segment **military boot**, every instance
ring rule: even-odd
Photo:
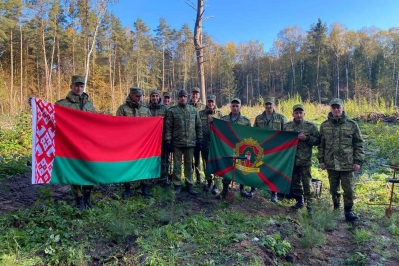
[[[228,194],[229,184],[230,183],[223,183],[223,187],[222,192],[215,196],[217,197],[214,198],[219,199],[226,199]]]
[[[77,197],[76,199],[75,197],[76,203],[75,207],[79,210],[82,211],[86,210],[85,209],[85,208],[82,197]]]
[[[304,204],[304,197],[302,196],[295,196],[296,202],[296,204],[290,207],[296,210],[303,208]]]
[[[123,199],[126,200],[130,198],[131,196],[131,192],[130,183],[124,183],[124,186],[125,190],[123,194]]]
[[[84,207],[90,208],[90,209],[94,208],[94,205],[91,203],[90,198],[91,192],[89,192],[84,194],[83,195],[83,201]]]
[[[271,201],[275,203],[279,202],[278,201],[278,197],[277,192],[271,192]]]
[[[344,209],[345,217],[347,221],[353,221],[361,219],[358,217],[360,216],[355,215],[352,211],[352,207],[350,206],[345,206]]]
[[[212,195],[217,195],[219,192],[218,187],[215,185],[214,184],[211,191]]]
[[[209,192],[211,190],[212,186],[212,180],[207,180],[207,185],[204,185],[203,189],[205,192]]]
[[[244,189],[244,185],[240,184],[240,193],[241,197],[247,198],[251,198],[252,196],[253,195],[249,193]]]
[[[150,192],[148,190],[148,185],[143,183],[140,185],[141,187],[142,196],[146,197],[150,197],[152,196]]]
[[[188,183],[186,183],[186,191],[191,195],[196,195],[199,193],[195,191],[192,184]]]
[[[340,207],[340,202],[333,202],[334,210],[340,209],[341,205]]]
[[[174,193],[175,195],[179,195],[181,192],[181,185],[174,185]]]
[[[255,187],[251,187],[251,189],[249,193],[250,193],[251,197],[255,194],[257,189]]]

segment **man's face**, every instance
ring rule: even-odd
[[[200,97],[200,96],[199,92],[192,92],[191,94],[191,98],[192,102],[197,103],[195,102],[199,102],[198,101]]]
[[[169,105],[171,101],[171,98],[169,97],[163,97],[163,102],[165,105]]]
[[[213,110],[214,109],[216,105],[214,101],[212,100],[208,100],[207,103],[207,108]]]
[[[84,83],[82,83],[78,82],[80,83],[75,83],[71,84],[71,90],[75,95],[80,96],[83,94],[84,90]]]
[[[331,112],[334,118],[340,118],[342,115],[344,110],[343,106],[341,106],[337,104],[333,104],[332,106],[331,104]]]
[[[153,103],[158,103],[159,101],[159,95],[157,94],[152,94],[150,97],[150,102]]]
[[[142,97],[141,95],[133,94],[129,94],[130,99],[134,102],[136,103],[140,103]]]
[[[231,113],[234,115],[238,115],[240,112],[241,104],[238,103],[238,102],[234,102],[230,104]]]
[[[182,95],[184,96],[180,96],[178,99],[178,102],[181,104],[187,104],[187,96],[186,95]]]
[[[304,111],[300,109],[296,109],[293,113],[292,115],[293,115],[295,121],[302,121],[304,119],[305,113]]]
[[[274,103],[265,103],[265,110],[266,114],[272,114],[274,110]]]

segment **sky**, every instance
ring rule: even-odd
[[[316,24],[319,17],[328,27],[335,22],[343,24],[347,29],[357,31],[364,27],[374,26],[387,31],[390,27],[399,27],[399,0],[264,0],[205,0],[203,30],[216,42],[222,44],[231,41],[238,43],[259,40],[263,45],[266,53],[273,46],[273,42],[277,37],[279,32],[288,27],[298,26],[307,32],[312,24]],[[190,28],[194,30],[196,11],[183,0],[119,0],[119,2],[110,6],[110,10],[121,20],[123,26],[129,26],[133,29],[133,23],[140,17],[151,30],[156,29],[159,24],[159,19],[163,17],[171,28],[180,29],[184,23],[189,24]],[[198,1],[192,0],[195,5]]]

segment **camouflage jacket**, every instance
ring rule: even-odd
[[[168,107],[166,105],[162,104],[155,104],[149,103],[147,106],[149,109],[153,117],[154,116],[163,116],[161,117],[165,118]]]
[[[352,171],[353,164],[357,164],[361,165],[364,159],[363,140],[361,136],[360,130],[356,122],[349,119],[344,111],[342,117],[337,119],[332,117],[332,113],[329,113],[327,120],[320,125],[320,143],[318,149],[318,157],[319,163],[325,163],[327,169],[339,171]]]
[[[193,103],[191,99],[188,104],[194,107],[199,111],[204,110],[206,106],[206,105],[201,102],[201,101],[200,99],[197,103]]]
[[[195,147],[197,141],[201,141],[203,138],[202,127],[200,118],[198,110],[194,107],[190,105],[180,106],[179,104],[169,108],[167,112],[166,118],[166,122],[165,137],[166,142],[173,142],[174,147]]]
[[[306,140],[299,140],[297,148],[295,163],[296,166],[311,166],[312,162],[312,147],[317,146],[320,142],[319,134],[318,129],[315,124],[308,121],[301,121],[297,124],[294,120],[289,122],[284,125],[284,131],[298,132],[302,133],[306,136]]]
[[[235,123],[240,125],[251,126],[250,120],[246,117],[241,115],[241,112],[238,117],[234,122],[231,118],[231,113],[228,115],[224,116],[221,118],[223,121],[227,121],[231,123]]]
[[[278,130],[282,131],[284,128],[284,124],[287,123],[287,119],[284,115],[277,113],[274,110],[272,116],[270,120],[267,120],[265,111],[259,115],[255,118],[254,127],[264,128],[267,129]]]
[[[122,104],[118,109],[116,113],[117,116],[126,116],[145,117],[152,116],[150,110],[145,105],[139,104],[138,105],[131,100],[129,96],[127,96],[126,101],[126,103]]]
[[[88,94],[84,93],[83,92],[82,96],[75,95],[71,90],[67,95],[65,99],[61,99],[54,104],[67,107],[79,110],[91,112],[95,112],[95,109],[93,105],[89,100],[89,98]]]
[[[210,125],[208,121],[208,116],[212,116],[214,118],[221,119],[223,115],[222,114],[220,110],[218,110],[217,106],[216,108],[212,110],[207,107],[205,109],[199,112],[200,119],[201,119],[203,135],[203,148],[205,148],[209,147],[210,137],[211,130],[210,129]]]

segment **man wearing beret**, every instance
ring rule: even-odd
[[[221,119],[223,115],[216,105],[216,95],[207,95],[207,103],[205,109],[200,111],[199,114],[202,123],[203,139],[201,155],[203,161],[204,169],[204,173],[206,169],[206,163],[208,159],[209,152],[210,134],[211,134],[210,123],[214,118]],[[212,188],[212,194],[215,195],[219,193],[216,185],[214,182],[212,174],[206,174],[205,177],[208,183],[204,187],[205,192],[209,192]]]
[[[198,87],[194,87],[192,90],[191,94],[191,98],[189,102],[189,105],[193,106],[199,111],[204,110],[206,105],[202,103],[200,99],[200,90]],[[196,148],[194,150],[194,159],[193,164],[192,166],[195,171],[197,184],[201,184],[201,178],[199,169],[200,163],[200,153],[201,151]]]
[[[167,114],[166,121],[165,140],[171,153],[173,149],[173,173],[172,180],[175,190],[175,194],[180,194],[182,182],[181,170],[182,156],[184,159],[184,172],[186,188],[187,192],[192,195],[196,195],[197,193],[193,188],[194,181],[193,180],[193,169],[191,163],[193,159],[194,147],[197,147],[200,151],[203,137],[201,121],[199,115],[198,110],[194,107],[188,104],[188,94],[184,89],[178,92],[178,104],[169,108]]]
[[[308,121],[304,120],[305,112],[305,107],[301,104],[293,105],[293,120],[285,124],[284,129],[285,131],[298,132],[298,136],[299,142],[298,142],[292,178],[292,190],[296,200],[296,204],[291,208],[298,209],[303,208],[305,199],[307,205],[307,209],[310,215],[312,215],[311,201],[313,196],[313,192],[311,171],[312,157],[312,147],[319,145],[319,133],[316,125]]]
[[[170,92],[163,92],[163,103],[168,109],[171,105],[171,96]]]
[[[163,137],[165,136],[165,122],[167,109],[168,109],[164,104],[160,103],[160,93],[158,90],[154,89],[150,91],[150,101],[148,107],[149,108],[152,115],[153,116],[160,116],[164,118]],[[167,185],[169,181],[168,178],[168,171],[169,161],[166,142],[163,139],[162,143],[161,156],[161,181],[164,182],[164,185]]]
[[[276,106],[275,103],[275,98],[273,97],[267,97],[266,96],[264,105],[265,107],[265,111],[261,114],[259,115],[255,118],[254,127],[256,127],[274,130],[278,130],[282,131],[284,129],[284,125],[287,121],[287,118],[283,115],[276,112],[275,111]],[[273,191],[271,191],[271,201],[276,203],[278,201],[277,192]]]
[[[95,109],[93,105],[89,100],[89,96],[84,92],[85,76],[72,76],[72,79],[70,87],[71,91],[67,95],[65,99],[60,100],[55,103],[57,105],[63,106],[79,110],[91,112],[95,112]],[[71,185],[71,190],[73,195],[76,202],[76,208],[83,211],[86,208],[92,208],[94,207],[90,200],[90,197],[93,186],[89,185]]]
[[[357,220],[360,218],[352,212],[355,194],[354,189],[354,176],[353,172],[359,170],[364,159],[363,141],[360,130],[356,122],[351,119],[345,114],[342,99],[335,98],[330,101],[330,112],[326,121],[321,124],[320,129],[320,144],[318,148],[318,158],[321,169],[327,170],[330,186],[330,191],[335,209],[339,209],[341,196],[340,189],[340,185],[343,189],[344,207],[344,212],[346,220],[351,221]]]
[[[132,87],[129,94],[126,99],[126,102],[120,106],[117,110],[116,115],[120,116],[148,117],[152,115],[148,107],[147,107],[141,103],[142,98],[143,94],[142,89],[137,87]],[[148,188],[149,180],[142,180],[144,181],[139,181],[143,197],[149,197],[152,195],[148,192]],[[123,199],[128,199],[131,195],[131,186],[130,182],[126,182],[124,185],[125,190],[123,194]]]
[[[233,98],[231,102],[230,108],[231,110],[230,114],[222,117],[221,119],[228,122],[246,126],[251,126],[250,120],[246,117],[242,115],[241,115],[240,111],[241,107],[241,100],[238,98]],[[222,182],[223,186],[222,192],[218,195],[215,197],[218,199],[224,199],[227,197],[228,191],[228,187],[230,183],[230,181],[226,179],[223,178]],[[251,198],[252,194],[247,192],[244,188],[244,185],[240,184],[240,195],[245,198]]]

